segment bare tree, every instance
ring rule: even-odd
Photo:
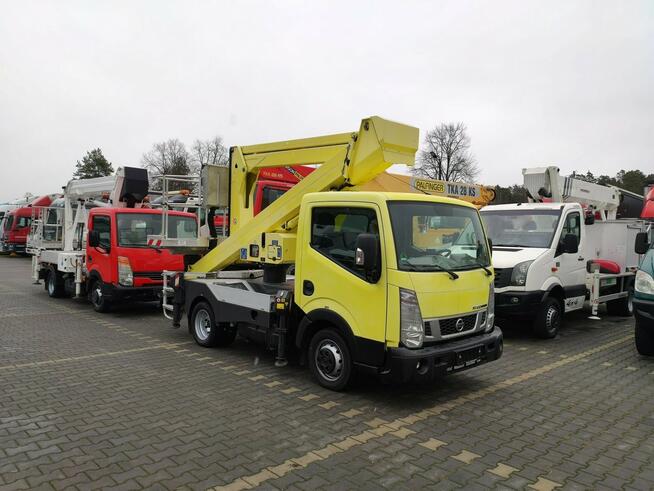
[[[215,136],[214,138],[204,141],[197,139],[193,144],[191,150],[191,159],[194,166],[199,168],[205,165],[212,165],[225,166],[229,165],[229,154],[228,149],[223,143],[223,139],[219,136]]]
[[[147,168],[150,174],[151,188],[155,190],[161,189],[161,180],[158,178],[163,175],[187,175],[191,173],[191,156],[182,142],[178,139],[168,139],[170,140],[154,144],[151,150],[143,155],[141,163],[143,167]]]
[[[480,172],[475,159],[470,150],[470,139],[467,134],[467,128],[462,122],[442,124],[427,132],[424,142],[426,146],[419,152],[417,165],[414,169],[414,175],[440,180],[466,182],[473,182]]]

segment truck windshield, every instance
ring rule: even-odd
[[[486,240],[479,216],[476,210],[468,207],[442,203],[403,201],[389,203],[389,208],[399,269],[406,271],[421,271],[464,270],[490,266],[490,257]]]
[[[162,233],[162,215],[150,213],[117,213],[117,233],[118,245],[124,247],[147,247],[147,235],[157,235]],[[197,236],[195,217],[168,215],[168,236],[172,238],[193,238]]]
[[[560,210],[532,210],[512,210],[482,211],[481,215],[488,234],[494,246],[507,246],[533,248],[549,248],[551,244],[560,216]]]

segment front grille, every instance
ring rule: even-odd
[[[511,279],[512,272],[512,268],[494,268],[495,275],[494,284],[494,288],[501,288],[509,286]]]
[[[136,271],[138,272],[133,272],[133,276],[136,278],[147,278],[153,280],[159,281],[163,281],[162,272],[160,271],[142,271],[140,272]]]
[[[441,336],[446,336],[458,334],[472,330],[475,328],[477,319],[477,314],[465,315],[467,316],[449,318],[447,319],[439,319],[439,324]],[[463,320],[463,326],[462,328],[459,320]],[[457,322],[459,325],[457,328]]]

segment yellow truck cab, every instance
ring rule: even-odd
[[[179,325],[183,312],[187,313],[189,330],[198,344],[205,346],[228,345],[237,335],[262,343],[277,354],[277,365],[284,365],[288,350],[298,350],[319,384],[336,391],[346,387],[356,369],[401,381],[432,378],[498,359],[502,353],[502,333],[494,324],[493,277],[488,242],[476,207],[455,199],[410,193],[350,191],[394,163],[412,163],[418,140],[417,129],[371,117],[362,122],[360,132],[232,149],[230,172],[230,235],[182,273],[170,273],[165,284],[164,312],[172,313],[173,323]],[[258,166],[286,163],[315,162],[323,165],[256,216],[250,216],[239,207],[248,191],[248,175]],[[286,274],[291,263],[296,267],[294,275]]]

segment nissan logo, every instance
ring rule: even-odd
[[[463,331],[465,324],[464,320],[462,318],[458,318],[455,324],[456,331],[459,332]]]

